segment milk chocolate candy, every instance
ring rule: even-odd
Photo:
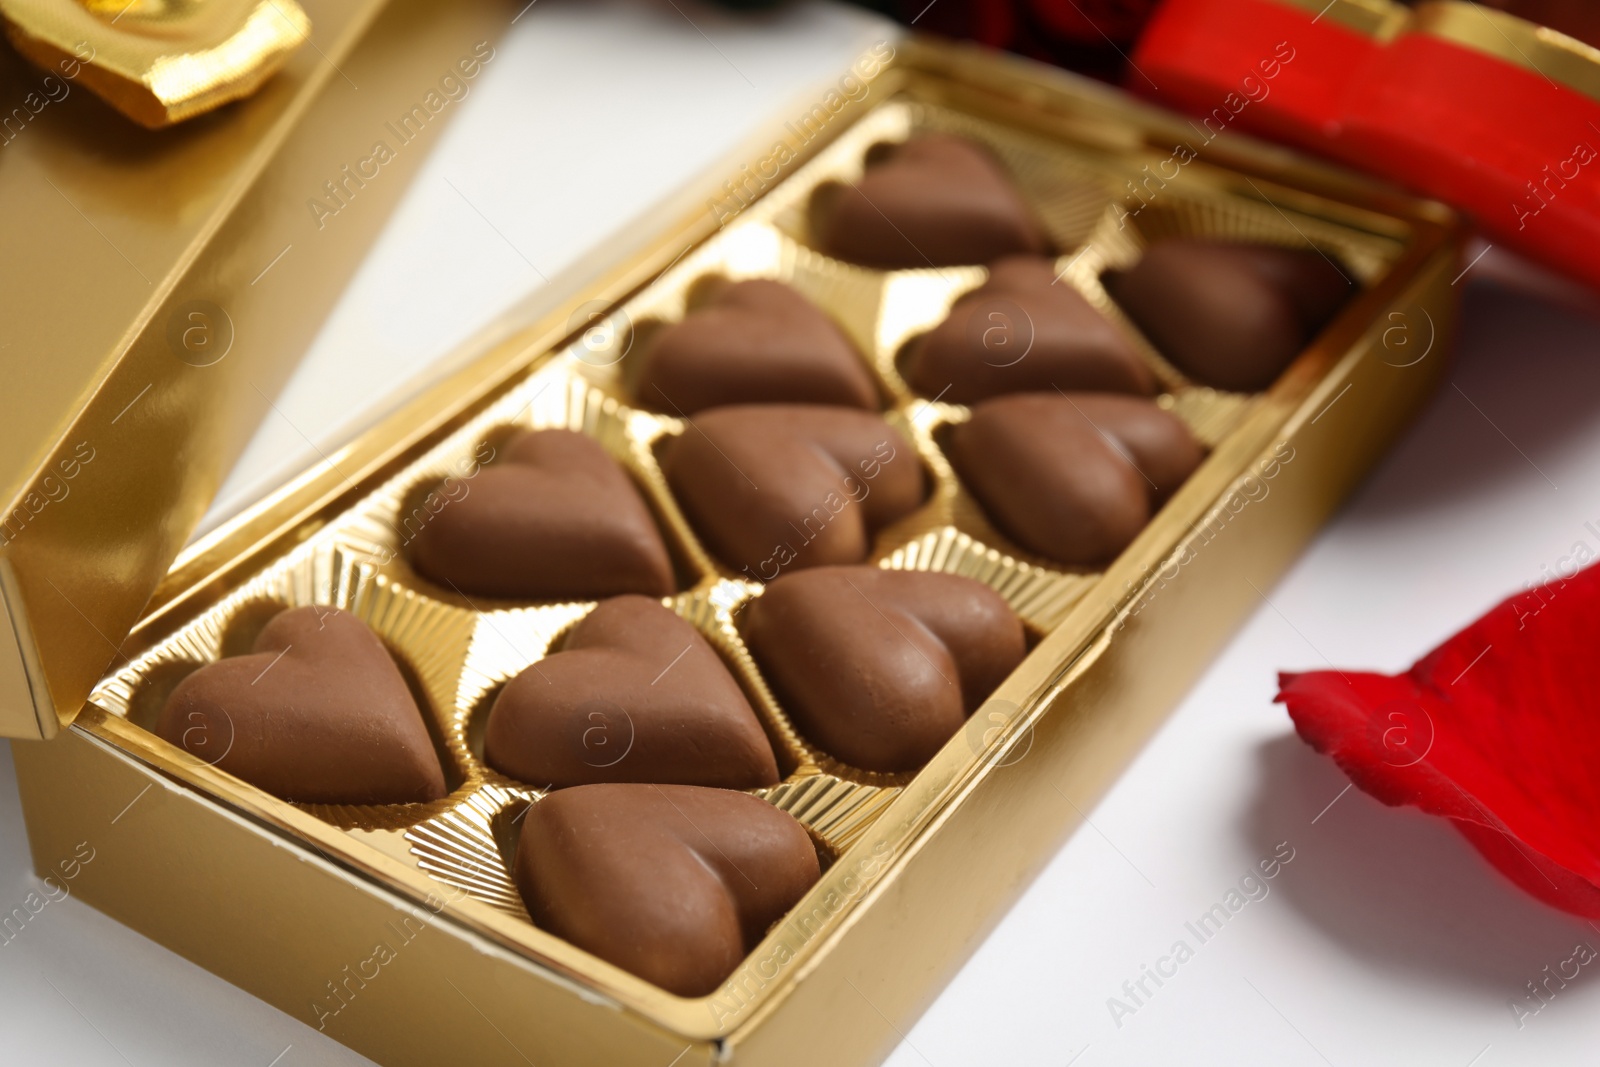
[[[503,687],[491,708],[485,735],[485,760],[496,770],[531,785],[560,787],[597,782],[679,783],[746,789],[774,785],[779,780],[775,754],[745,695],[715,650],[695,628],[655,600],[636,595],[604,600],[574,628],[560,649],[529,667]]]
[[[297,802],[331,804],[389,804],[434,801],[446,795],[446,783],[438,755],[413,695],[385,646],[361,620],[341,609],[306,605],[278,613],[261,631],[251,654],[226,658],[194,671],[175,688],[158,717],[156,733],[200,759],[281,798]]]
[[[880,269],[922,268],[985,263],[1009,254],[1047,254],[1051,244],[1004,169],[985,147],[964,138],[943,134],[924,134],[871,156],[861,180],[855,185],[825,185],[819,189],[812,203],[812,222],[821,250],[842,259]]]
[[[994,398],[974,407],[970,421],[955,427],[949,436],[949,457],[959,477],[1001,532],[1027,550],[1071,566],[1106,563],[1130,543],[1148,521],[1154,509],[1176,490],[1203,459],[1203,450],[1180,420],[1147,399],[1103,394],[1061,394],[1052,392]]]
[[[909,344],[902,370],[910,386],[923,395],[963,404],[1006,393],[1060,390],[1101,391],[1147,395],[1155,391],[1155,379],[1123,333],[1100,314],[1072,286],[1057,280],[1054,261],[1041,257],[1016,256],[995,261],[985,284],[958,299],[943,323]]]
[[[725,980],[779,919],[799,901],[821,875],[817,853],[805,829],[789,814],[745,793],[690,786],[597,783],[559,791],[533,804],[525,816],[515,856],[515,880],[532,919],[540,927],[590,953],[684,998],[708,995]]]
[[[688,313],[682,321],[661,330],[636,357],[631,390],[640,405],[671,414],[690,415],[710,407],[742,403],[803,402],[878,410],[879,394],[859,352],[825,313],[789,286],[770,280],[756,279],[720,285],[707,303]]]
[[[1351,296],[1355,289],[1346,272],[1320,251],[1180,238],[1155,242],[1131,270],[1104,275],[1105,288],[1153,344],[1178,368],[1201,384],[1237,391],[1257,391],[1268,387]]]
[[[634,482],[595,440],[574,431],[555,429],[521,433],[507,444],[502,461],[456,483],[457,493],[436,490],[445,500],[437,512],[426,515],[412,545],[412,564],[421,576],[461,595],[534,600],[591,599],[626,593],[666,596],[677,588],[672,564],[658,527]]]
[[[786,568],[864,561],[877,531],[919,507],[925,495],[924,471],[913,448],[900,433],[875,414],[834,407],[806,405],[748,405],[712,409],[694,418],[689,428],[666,445],[661,466],[683,510],[711,554],[752,580],[769,580]]]
[[[1021,661],[1026,651],[1023,625],[1003,598],[984,583],[958,575],[849,566],[818,568],[782,575],[746,608],[746,640],[762,671],[802,735],[842,762],[870,771],[899,772],[918,769],[962,726],[968,716]]]

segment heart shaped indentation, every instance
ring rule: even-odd
[[[743,403],[802,402],[877,410],[879,395],[859,353],[836,325],[823,311],[789,286],[764,278],[719,285],[708,302],[689,312],[681,322],[663,328],[635,358],[633,394],[643,406],[687,417],[709,407]]]
[[[331,804],[393,804],[435,801],[447,792],[439,757],[411,691],[383,643],[359,618],[335,607],[305,606],[280,612],[262,629],[251,654],[224,659],[194,671],[175,688],[157,720],[155,732],[191,754],[278,797],[296,802]]]
[[[677,588],[672,564],[660,532],[635,483],[595,440],[575,431],[554,429],[521,433],[509,442],[502,461],[437,492],[445,499],[437,511],[424,514],[412,545],[412,563],[420,576],[459,593],[509,599],[584,600],[626,593],[666,596]]]
[[[1155,378],[1118,328],[1097,312],[1077,290],[1056,277],[1054,261],[1040,257],[1008,257],[993,264],[985,284],[959,298],[943,322],[907,346],[903,370],[908,383],[921,394],[967,405],[994,395],[1048,390],[1113,392],[1148,395],[1155,391]]]
[[[753,655],[802,734],[845,763],[872,771],[901,772],[919,769],[962,726],[968,716],[1021,661],[1027,648],[1022,624],[1003,598],[984,583],[958,575],[852,566],[815,568],[778,577],[746,610],[745,636]]]
[[[1095,565],[1109,561],[1134,539],[1159,505],[1186,480],[1203,458],[1203,449],[1179,419],[1147,399],[1103,394],[1038,393],[999,397],[974,406],[970,420],[950,431],[948,453],[957,474],[1001,532],[1029,551],[1069,565]]]
[[[812,201],[812,225],[822,251],[842,259],[880,269],[923,268],[985,263],[1010,254],[1046,254],[1051,244],[1003,167],[985,147],[965,138],[944,134],[924,134],[873,155],[857,185],[822,185]]]
[[[525,817],[515,856],[515,881],[535,924],[592,954],[682,997],[710,994],[820,877],[820,863],[809,835],[792,816],[749,794],[691,786],[622,784],[595,784],[557,792],[532,805]]]
[[[496,770],[531,785],[560,787],[599,782],[678,783],[745,789],[774,785],[779,779],[776,759],[767,737],[739,685],[715,650],[694,627],[656,601],[636,595],[604,600],[573,629],[560,650],[529,666],[503,688],[491,708],[485,734],[485,760]]]
[[[1104,275],[1105,288],[1152,343],[1178,368],[1202,384],[1247,393],[1267,388],[1355,292],[1348,274],[1320,251],[1180,238],[1155,243],[1129,271]]]
[[[686,431],[666,444],[662,469],[683,510],[713,555],[751,579],[769,581],[785,568],[865,561],[876,531],[916,509],[925,498],[924,474],[916,453],[902,435],[877,415],[842,408],[808,405],[747,405],[711,409],[692,420]]]

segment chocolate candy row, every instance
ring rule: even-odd
[[[742,792],[778,783],[780,756],[743,688],[705,636],[660,602],[683,584],[656,514],[627,472],[592,438],[568,429],[523,432],[408,544],[409,564],[422,579],[461,597],[530,602],[600,600],[554,647],[497,691],[484,726],[482,759],[505,777],[551,794],[529,807],[514,858],[515,882],[535,923],[679,994],[708,993],[815,879],[826,856],[788,815]],[[766,682],[801,733],[839,761],[874,773],[910,773],[925,763],[1025,656],[1024,624],[993,588],[964,577],[866,566],[877,532],[923,506],[931,480],[912,443],[879,415],[889,401],[845,329],[797,291],[773,280],[711,281],[682,319],[646,338],[621,371],[632,404],[687,421],[659,452],[663,477],[699,540],[727,571],[766,585],[749,603],[739,630]],[[1050,239],[998,161],[978,143],[938,133],[871,150],[859,181],[820,185],[808,204],[815,245],[836,258],[886,270],[987,263],[987,280],[955,301],[943,321],[905,342],[895,360],[901,377],[925,401],[972,405],[937,442],[991,523],[1021,548],[1059,564],[1096,567],[1117,556],[1205,455],[1183,422],[1153,400],[1161,383],[1125,333],[1058,277]],[[385,645],[353,614],[316,604],[284,611],[263,628],[252,651],[195,670],[174,689],[154,726],[168,741],[278,796],[307,804],[403,804],[445,797],[448,773],[410,687]],[[1265,387],[1350,295],[1347,274],[1322,251],[1170,238],[1103,282],[1128,317],[1188,377],[1225,390]],[[599,755],[589,736],[621,716],[629,729]]]

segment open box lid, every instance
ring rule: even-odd
[[[255,96],[170,130],[146,131],[110,109],[60,71],[47,73],[0,47],[0,100],[44,100],[38,111],[0,131],[0,200],[7,208],[7,251],[0,274],[0,626],[0,737],[48,738],[73,719],[96,681],[121,655],[119,647],[319,327],[437,135],[433,120],[420,144],[383,165],[384,181],[351,186],[345,172],[371,149],[367,138],[353,144],[350,130],[378,131],[426,91],[403,72],[450,68],[504,28],[498,5],[485,2],[438,7],[408,0],[303,0],[313,28],[310,39]],[[336,222],[306,208],[335,182],[346,183]]]

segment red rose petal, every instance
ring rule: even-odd
[[[1449,819],[1494,866],[1527,892],[1551,905],[1585,917],[1600,918],[1600,566],[1506,600],[1399,676],[1329,671],[1280,675],[1280,695],[1302,739],[1337,762],[1359,787],[1389,805],[1409,804]]]

